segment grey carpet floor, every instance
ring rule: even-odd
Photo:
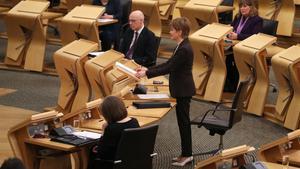
[[[42,112],[45,107],[55,106],[57,99],[59,87],[59,81],[58,77],[45,75],[40,73],[0,70],[0,88],[6,88],[17,89],[16,92],[0,97],[0,104],[2,105],[13,106],[32,110]],[[256,147],[257,148],[264,144],[284,136],[289,130],[285,129],[278,125],[259,117],[245,113],[241,122],[235,125],[232,129],[228,131],[224,137],[224,142],[225,148],[228,148],[245,144]],[[180,142],[179,135],[175,113],[175,110],[172,110],[163,118],[159,122],[159,129],[156,141],[155,150],[158,154],[158,156],[154,158],[154,168],[157,169],[179,168],[171,166],[171,158],[180,155]],[[217,148],[219,141],[219,136],[210,136],[207,130],[203,128],[192,127],[193,149],[194,153],[201,152]],[[211,108],[211,104],[204,102],[193,100],[191,104],[191,110],[190,115],[191,119]],[[53,52],[59,48],[59,46],[48,45],[47,50],[45,63],[50,67],[54,67],[52,56]],[[6,40],[0,39],[0,61],[4,59],[6,47]],[[276,97],[276,93],[270,93],[268,100],[269,103],[274,103]],[[210,156],[196,157],[195,163],[196,163],[209,157]],[[193,164],[189,164],[183,169],[193,168]],[[274,81],[273,75],[271,71],[271,80]],[[168,41],[163,40],[162,43],[168,43]],[[164,62],[162,58],[157,62]]]

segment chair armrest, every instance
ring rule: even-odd
[[[155,153],[150,154],[151,157],[157,156],[159,154]]]
[[[205,118],[208,114],[210,112],[214,112],[212,114],[213,116],[215,112],[220,111],[224,112],[228,111],[237,110],[235,109],[210,109],[212,110],[208,110],[202,118],[200,122],[200,124],[202,124]]]
[[[214,109],[211,110],[214,110],[213,115],[216,109],[217,110],[219,106],[224,104],[231,103],[233,102],[231,101],[227,101],[229,102],[220,102],[216,104]]]

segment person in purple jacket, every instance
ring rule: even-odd
[[[239,12],[235,17],[231,25],[232,27],[233,25],[233,32],[229,33],[227,36],[228,39],[235,40],[243,40],[251,36],[251,35],[259,33],[262,29],[263,22],[262,18],[258,16],[257,4],[257,0],[239,0]],[[233,55],[227,55],[226,59],[227,75],[227,76],[224,89],[225,92],[235,92],[238,84],[239,78],[239,74],[237,69],[235,63]]]

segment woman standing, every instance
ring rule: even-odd
[[[193,160],[192,153],[192,149],[191,130],[189,114],[190,104],[191,98],[195,93],[195,87],[193,78],[192,74],[193,56],[193,52],[190,44],[188,38],[190,27],[189,28],[190,23],[188,19],[184,17],[173,19],[170,25],[170,34],[171,38],[177,42],[177,46],[174,51],[172,57],[166,62],[162,64],[152,67],[148,69],[144,67],[137,70],[136,76],[140,78],[141,77],[146,76],[149,78],[167,74],[170,74],[169,79],[169,87],[170,93],[172,97],[176,98],[176,113],[179,129],[181,140],[181,156],[173,158],[173,162],[172,165],[179,166],[183,166]]]
[[[259,33],[262,29],[262,26],[263,22],[262,18],[258,16],[257,3],[255,0],[240,0],[239,3],[239,12],[235,17],[231,25],[232,27],[233,25],[233,32],[229,33],[227,37],[232,40],[243,40],[251,36],[251,35]],[[227,92],[235,92],[238,84],[239,78],[239,74],[237,69],[235,63],[233,55],[228,55],[226,59],[227,75],[224,91]]]

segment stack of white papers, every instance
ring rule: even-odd
[[[100,52],[102,51],[98,52],[90,52],[89,55],[91,55],[95,57],[102,55],[104,52]]]
[[[137,94],[137,96],[141,99],[166,99],[170,98],[168,94],[162,93],[160,94]]]
[[[93,139],[99,139],[102,135],[99,133],[92,132],[86,131],[82,131],[78,132],[73,132],[72,134],[77,136],[80,137],[88,138]]]
[[[116,68],[130,76],[136,80],[138,81],[141,80],[134,75],[137,73],[137,72],[131,68],[119,62],[116,62],[115,64]]]
[[[102,23],[106,22],[110,22],[114,20],[112,19],[98,19],[98,22],[102,22]]]

